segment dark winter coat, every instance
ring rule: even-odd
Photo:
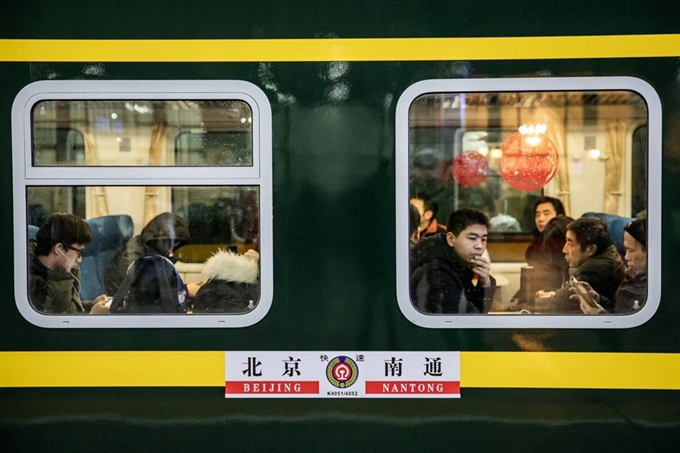
[[[434,236],[422,239],[411,252],[411,268],[410,289],[412,302],[419,311],[430,314],[461,313],[482,313],[488,311],[495,291],[496,281],[491,276],[491,286],[487,288],[473,284],[474,273],[470,266],[461,259],[447,242],[445,233],[441,233]]]
[[[159,255],[168,258],[168,250],[173,250],[188,242],[190,238],[188,224],[183,218],[170,213],[162,213],[150,221],[138,236],[133,237],[126,245],[113,259],[105,275],[105,285],[108,294],[115,294],[122,282],[130,265],[143,255]]]
[[[207,282],[201,286],[196,295],[193,306],[193,313],[246,313],[252,310],[258,303],[260,294],[260,288],[258,280],[259,270],[258,262],[248,257],[226,251],[220,251],[207,260],[203,272],[207,278]]]
[[[30,264],[29,292],[31,305],[38,311],[42,313],[87,313],[93,304],[89,301],[84,303],[79,298],[80,282],[80,271],[77,267],[68,272],[58,269],[49,269],[42,264],[35,253],[35,240],[29,244]]]
[[[600,300],[600,305],[613,307],[608,312],[612,313],[625,314],[633,313],[641,308],[646,301],[647,289],[647,274],[641,273],[632,278],[626,277],[624,281],[616,292],[614,301],[610,301],[601,295]]]
[[[592,256],[575,269],[573,277],[580,281],[586,281],[597,292],[604,297],[600,304],[607,310],[612,309],[615,296],[616,292],[624,280],[625,270],[623,263],[613,244],[600,254]],[[578,301],[570,300],[572,293],[568,285],[556,292],[554,296],[540,301],[553,308],[555,312],[568,312],[581,313]]]
[[[569,267],[562,252],[566,239],[566,227],[573,219],[560,215],[550,220],[542,233],[535,231],[534,240],[526,250],[525,257],[528,264],[534,268],[531,285],[536,290],[550,291],[560,289],[569,277],[568,271]]]
[[[626,280],[617,291],[615,297],[614,305],[612,313],[632,313],[640,309],[645,303],[647,295],[647,278],[646,274],[637,274],[634,278]]]

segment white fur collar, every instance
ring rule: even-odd
[[[216,279],[231,282],[253,284],[258,282],[258,262],[242,255],[232,253],[231,251],[220,250],[207,260],[204,268],[202,272],[208,279]]]

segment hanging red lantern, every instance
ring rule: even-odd
[[[559,159],[557,149],[549,138],[538,131],[545,132],[545,126],[540,124],[536,127],[523,125],[518,132],[511,135],[501,144],[502,155],[498,162],[499,170],[502,176],[513,188],[529,191],[541,189],[556,175]]]
[[[484,181],[488,173],[489,167],[486,158],[476,151],[468,151],[461,154],[454,159],[452,167],[452,172],[454,179],[464,186],[470,187],[475,186]]]

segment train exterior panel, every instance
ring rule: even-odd
[[[331,3],[253,1],[244,4],[203,0],[192,3],[147,2],[134,5],[72,0],[50,3],[27,0],[7,7],[0,32],[0,138],[2,273],[6,296],[0,312],[0,440],[4,451],[369,450],[402,451],[677,451],[680,440],[680,287],[676,274],[680,243],[680,43],[679,6],[669,1],[574,2],[550,4],[521,0],[500,4],[487,1]],[[420,185],[432,190],[432,173],[443,165],[437,188],[450,212],[475,193],[454,180],[450,168],[455,157],[472,150],[492,163],[482,186],[493,196],[488,217],[512,214],[514,200],[547,194],[567,201],[573,218],[590,211],[631,219],[646,210],[649,232],[647,296],[639,312],[626,318],[545,315],[424,315],[409,311],[407,212],[409,199]],[[100,315],[96,320],[40,313],[32,308],[27,286],[29,227],[63,210],[87,220],[116,213],[130,218],[130,237],[138,235],[153,216],[167,210],[187,218],[194,242],[180,249],[177,269],[187,283],[199,280],[207,259],[219,248],[260,251],[260,292],[242,314],[183,314],[206,322],[157,321],[145,316]],[[295,359],[305,357],[364,376],[374,372],[364,360],[379,356],[378,372],[396,369],[395,357],[414,357],[421,352],[459,360],[459,398],[351,398],[329,393],[322,398],[227,397],[224,376],[249,375],[269,356],[279,362],[281,383],[299,369]],[[491,155],[540,106],[561,115],[560,164],[552,181],[532,192],[505,186]],[[533,222],[533,211],[526,227],[518,213],[512,230],[492,230],[488,247],[500,294],[485,311],[502,311],[517,289]],[[135,134],[120,135],[110,114],[126,110]],[[330,371],[319,378],[323,385],[339,381]],[[100,163],[92,159],[93,142],[98,144]],[[207,149],[228,149],[213,160]],[[588,151],[620,139],[619,146]],[[618,136],[609,121],[624,123]],[[110,131],[113,149],[101,145]]]

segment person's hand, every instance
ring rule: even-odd
[[[482,284],[482,287],[487,288],[491,287],[490,270],[490,262],[483,256],[478,256],[471,259],[471,265],[472,269],[477,275],[479,280]]]
[[[255,261],[259,261],[259,257],[260,257],[259,253],[257,251],[253,249],[250,249],[244,253],[243,256],[247,257]]]
[[[191,298],[195,297],[198,291],[203,284],[203,282],[191,282],[193,283],[189,283],[186,285],[187,293]]]
[[[107,295],[101,295],[94,299],[93,304],[90,310],[90,314],[108,314],[110,311],[110,307],[111,306],[107,305],[108,297]]]
[[[579,296],[575,296],[579,298],[581,311],[585,314],[598,314],[602,313],[607,311],[596,302],[594,307],[589,304],[585,299]]]
[[[584,314],[597,314],[607,311],[599,304],[600,300],[600,296],[590,285],[590,284],[584,281],[579,282],[586,290],[594,306],[586,300],[586,298],[579,295],[573,287],[569,287],[571,294],[569,298],[572,300],[579,301],[579,303],[581,310]]]
[[[552,297],[555,295],[555,291],[544,291],[540,290],[536,292],[536,298],[539,299],[545,298]]]
[[[108,296],[104,294],[103,294],[101,295],[100,295],[96,298],[93,301],[93,305],[102,302],[102,301],[105,302],[108,300]]]

